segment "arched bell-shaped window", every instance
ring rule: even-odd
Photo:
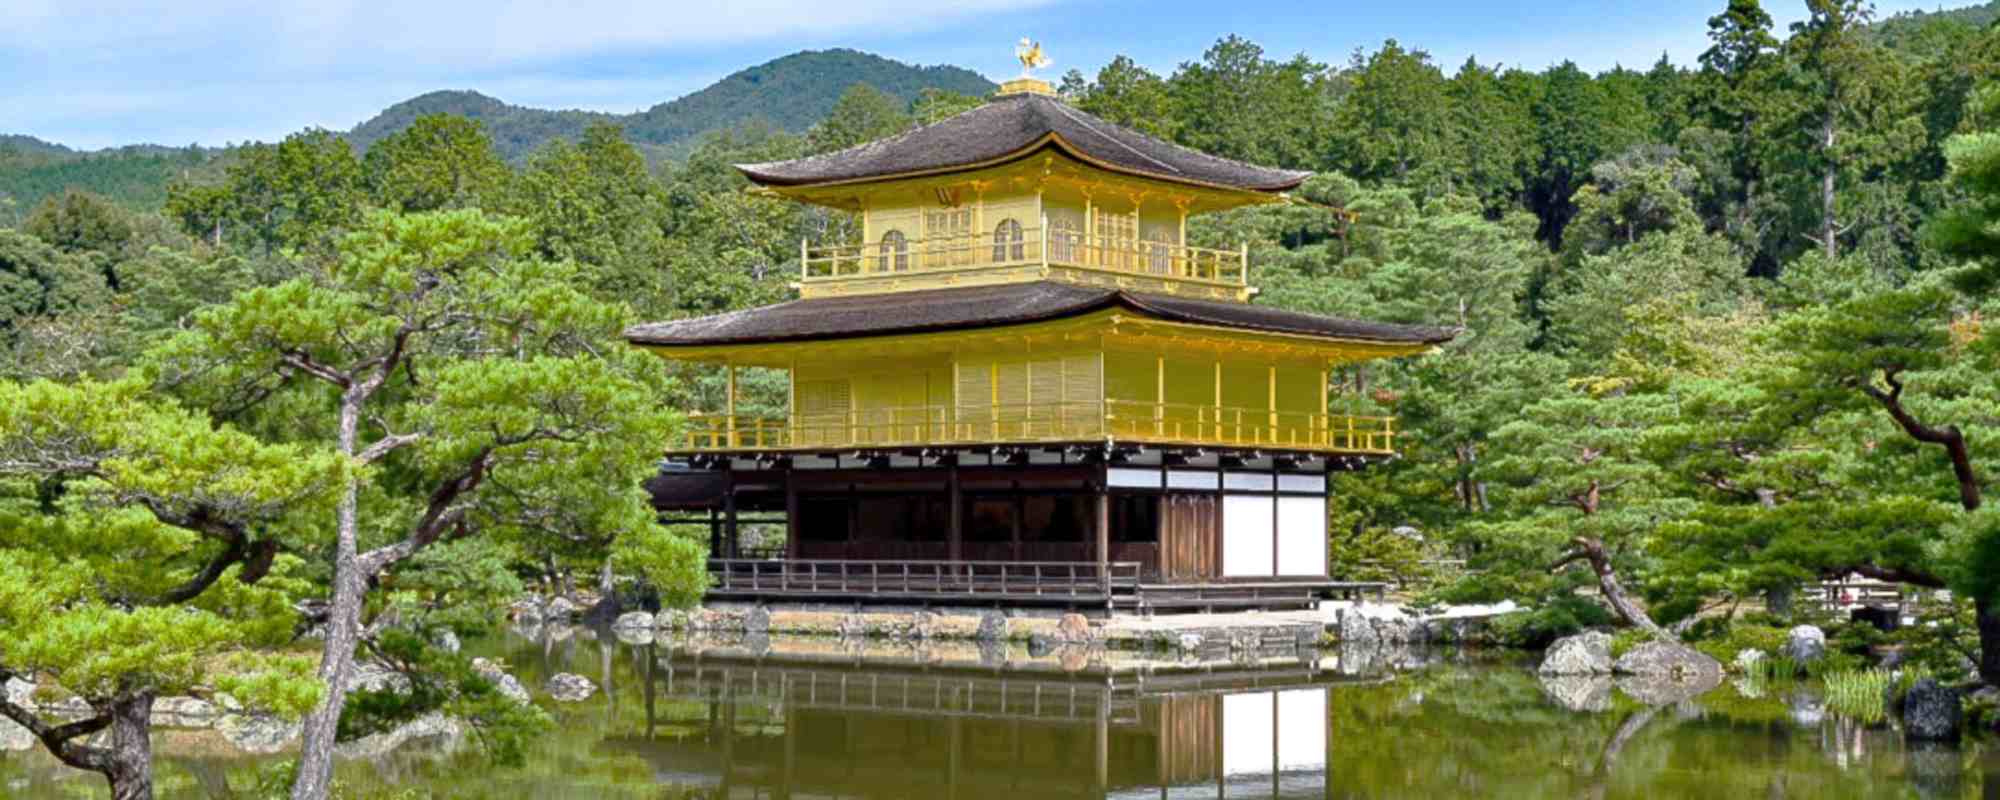
[[[909,255],[907,239],[901,231],[891,230],[882,236],[878,250],[877,271],[906,271],[909,267]]]
[[[1024,229],[1017,219],[1008,218],[1001,221],[993,231],[992,261],[998,263],[1024,260]]]

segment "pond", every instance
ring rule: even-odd
[[[1603,681],[1543,682],[1533,672],[1532,655],[1464,652],[1321,653],[1204,665],[1080,651],[1034,655],[1021,648],[843,643],[836,640],[667,641],[638,645],[572,628],[536,639],[509,636],[473,643],[469,649],[502,659],[558,718],[558,729],[535,744],[521,767],[485,764],[471,740],[418,742],[373,759],[347,759],[338,770],[344,796],[461,797],[1261,798],[1618,797],[1974,798],[2000,794],[2000,747],[1975,741],[1954,747],[1908,747],[1888,722],[1859,720],[1828,710],[1814,687],[1731,684],[1699,696],[1646,706],[1656,693]],[[206,732],[159,733],[161,797],[249,797],[276,781],[281,755],[246,755]],[[101,796],[103,783],[59,766],[38,749],[0,754],[0,795],[11,797]],[[559,671],[582,674],[605,690],[578,704],[553,704],[538,688]]]

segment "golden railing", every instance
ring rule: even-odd
[[[1051,403],[987,406],[925,406],[860,409],[843,413],[774,418],[746,416],[694,416],[690,420],[680,449],[691,452],[918,446],[991,443],[1064,442],[1103,439],[1144,442],[1274,448],[1306,451],[1392,453],[1396,434],[1393,417],[1301,413],[1267,409],[1115,400],[1101,403]]]
[[[1070,267],[1165,279],[1198,281],[1239,287],[1247,284],[1247,249],[1226,250],[1194,247],[1167,242],[1088,236],[1080,232],[1042,229],[1024,229],[1020,238],[1001,238],[990,232],[956,236],[906,240],[899,246],[880,242],[817,246],[801,243],[801,282],[814,283],[862,278],[888,278],[973,269],[1015,266]]]

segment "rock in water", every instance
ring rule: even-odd
[[[1081,643],[1088,642],[1092,639],[1088,619],[1081,614],[1069,613],[1062,616],[1058,623],[1057,630],[1057,635],[1060,640],[1071,643]]]
[[[1902,701],[1906,739],[1917,741],[1953,741],[1958,739],[1962,731],[1963,719],[1960,696],[1957,690],[1939,685],[1934,679],[1926,678],[1916,681]]]
[[[39,745],[39,739],[27,729],[0,715],[0,752],[27,750]]]
[[[618,616],[611,627],[615,630],[640,629],[651,630],[655,625],[654,616],[643,611],[633,611]]]
[[[1801,666],[1817,660],[1824,656],[1826,648],[1824,631],[1813,625],[1801,625],[1790,629],[1782,651],[1785,656]]]
[[[1595,713],[1610,709],[1612,681],[1608,678],[1597,675],[1563,675],[1549,674],[1540,677],[1540,685],[1544,693],[1559,706],[1570,711]]]
[[[411,684],[408,676],[381,663],[373,661],[357,661],[352,666],[347,683],[347,691],[352,692],[360,691],[406,693],[411,690]]]
[[[754,607],[743,616],[743,630],[747,633],[770,633],[771,617],[769,610],[763,604]]]
[[[1338,616],[1336,636],[1343,647],[1372,648],[1379,646],[1381,641],[1375,626],[1367,616],[1354,607],[1341,609]]]
[[[455,740],[463,735],[464,727],[462,723],[439,712],[433,711],[387,731],[376,733],[335,746],[338,757],[347,759],[360,758],[372,759],[384,756],[410,741],[443,737]]]
[[[1612,671],[1622,674],[1669,678],[1681,683],[1713,687],[1721,682],[1722,668],[1719,661],[1683,645],[1661,641],[1649,641],[1636,646],[1617,659]]]
[[[471,664],[473,670],[493,684],[499,693],[517,702],[526,704],[531,702],[531,696],[518,679],[504,671],[497,663],[485,658],[474,658]]]
[[[269,754],[283,749],[287,743],[299,737],[301,730],[300,723],[286,722],[273,716],[259,713],[225,714],[216,722],[216,730],[228,741],[240,749],[252,754]]]
[[[186,696],[173,696],[156,699],[151,711],[151,725],[172,728],[204,728],[213,724],[220,715],[220,711],[212,704],[198,698]]]
[[[460,639],[455,633],[449,630],[438,630],[433,639],[433,644],[440,649],[448,653],[458,653],[462,646]]]
[[[583,676],[571,673],[558,673],[550,678],[544,688],[552,699],[562,702],[577,702],[590,698],[598,689],[591,680]]]
[[[575,618],[582,611],[574,602],[565,597],[559,596],[550,600],[542,610],[543,618],[548,621],[566,622]]]
[[[1547,650],[1538,671],[1545,675],[1606,675],[1612,672],[1610,649],[1612,637],[1602,632],[1589,631],[1557,640]]]
[[[1003,640],[1008,636],[1009,622],[1007,617],[1003,612],[996,610],[985,610],[980,615],[980,620],[976,635],[979,640],[985,642],[994,642]]]

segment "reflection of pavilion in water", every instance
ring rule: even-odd
[[[645,679],[648,725],[644,735],[607,738],[606,744],[646,758],[662,783],[704,786],[725,797],[1332,797],[1325,772],[1329,756],[1329,688],[1340,679],[1307,661],[1235,668],[1075,677],[954,669],[854,670],[822,665],[745,661],[727,662],[660,656]],[[668,720],[669,708],[689,701],[707,715]],[[663,729],[693,727],[691,735],[673,736]]]

